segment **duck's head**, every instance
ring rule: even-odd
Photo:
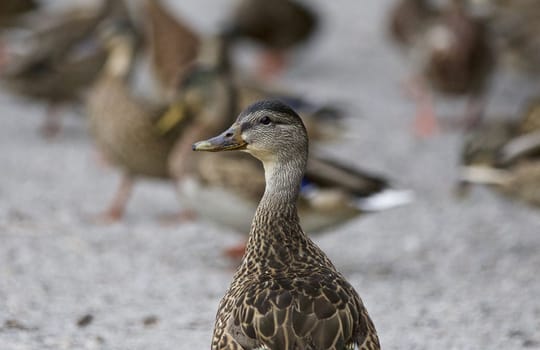
[[[248,152],[265,163],[297,158],[303,160],[307,159],[308,145],[308,139],[306,129],[301,119],[295,111],[281,102],[273,100],[256,102],[245,109],[238,117],[231,127],[216,137],[203,141],[198,142],[193,145],[193,151],[209,151],[213,152],[235,150],[240,150]]]

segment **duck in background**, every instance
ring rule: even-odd
[[[223,33],[236,42],[246,39],[256,43],[262,47],[263,53],[259,61],[258,74],[266,78],[271,77],[282,71],[286,63],[287,52],[309,40],[318,29],[319,19],[315,12],[302,3],[295,0],[275,0],[270,2],[263,0],[239,0],[232,12]]]
[[[400,0],[390,14],[390,33],[395,41],[409,50],[414,65],[418,67],[419,77],[415,78],[411,87],[412,96],[417,101],[417,113],[415,119],[415,131],[420,136],[428,136],[434,133],[438,128],[431,95],[426,84],[441,93],[456,96],[467,96],[468,100],[463,120],[470,124],[483,115],[484,99],[494,62],[485,26],[482,20],[468,13],[465,0],[450,0],[441,8],[436,8],[427,0]]]
[[[135,179],[141,177],[161,179],[170,179],[169,158],[183,131],[187,132],[188,116],[184,101],[179,98],[171,104],[155,104],[134,93],[130,85],[130,74],[132,70],[136,51],[137,39],[132,26],[125,22],[110,24],[102,35],[108,51],[108,57],[103,72],[92,88],[87,100],[87,108],[92,134],[98,147],[108,161],[122,171],[122,178],[119,188],[109,208],[102,216],[107,221],[118,220],[123,216],[125,207],[130,195]]]
[[[2,84],[7,87],[9,91],[23,97],[47,103],[46,118],[42,130],[45,136],[54,136],[60,129],[58,110],[60,106],[68,103],[79,102],[83,93],[91,84],[98,75],[105,62],[106,53],[96,38],[96,29],[106,18],[115,18],[127,16],[121,1],[113,0],[105,0],[101,7],[97,9],[85,8],[74,9],[44,20],[45,24],[40,28],[26,27],[31,33],[29,40],[32,44],[24,53],[11,58],[1,74]]]
[[[540,99],[532,99],[518,120],[502,120],[486,121],[477,126],[466,139],[462,152],[462,163],[460,171],[459,194],[465,194],[470,183],[492,185],[502,193],[536,206],[540,206]]]

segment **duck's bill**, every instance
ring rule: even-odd
[[[247,144],[234,129],[230,129],[219,135],[210,139],[204,141],[200,141],[193,144],[192,149],[195,151],[205,151],[214,152],[236,150],[241,150],[246,148]]]

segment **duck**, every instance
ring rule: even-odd
[[[4,85],[11,92],[17,95],[34,100],[46,102],[47,106],[45,122],[42,128],[43,135],[50,137],[56,135],[60,128],[58,111],[60,106],[69,103],[81,101],[83,94],[98,75],[105,62],[106,52],[96,39],[96,27],[107,17],[124,15],[121,1],[111,0],[106,0],[99,9],[94,10],[84,9],[73,9],[49,19],[43,28],[34,29],[31,35],[33,45],[21,56],[14,57],[10,59],[1,76]]]
[[[458,194],[462,195],[467,193],[470,184],[480,184],[489,185],[497,189],[504,194],[536,206],[540,205],[540,194],[537,190],[540,183],[540,100],[534,99],[529,102],[522,115],[519,119],[497,119],[482,123],[476,130],[472,132],[466,140],[462,152],[461,168],[459,178]]]
[[[255,103],[242,112],[232,126],[220,135],[194,144],[193,150],[210,152],[245,151],[261,161],[264,167],[266,187],[253,218],[246,252],[229,288],[218,306],[211,346],[212,350],[227,349],[367,349],[380,349],[380,344],[374,324],[357,292],[336,268],[327,256],[304,232],[299,221],[297,201],[308,160],[308,136],[301,119],[290,107],[278,101],[267,100]]]
[[[280,0],[269,2],[262,0],[240,0],[231,13],[222,33],[235,42],[247,39],[261,46],[265,52],[260,58],[258,71],[261,76],[266,78],[274,76],[281,72],[285,68],[287,52],[305,43],[314,36],[319,24],[319,18],[313,10],[300,2],[295,0]]]
[[[417,104],[417,114],[415,120],[415,131],[420,136],[430,136],[440,128],[436,119],[431,95],[428,91],[428,86],[441,93],[452,96],[467,96],[468,100],[463,120],[466,125],[473,123],[482,116],[485,96],[494,64],[492,49],[487,32],[486,23],[481,19],[469,14],[464,0],[450,0],[441,8],[436,8],[426,0],[400,0],[391,13],[389,22],[390,32],[395,42],[408,49],[416,66],[418,66],[418,73],[409,86],[410,93]]]
[[[87,101],[87,113],[89,117],[91,132],[98,147],[107,161],[121,170],[121,182],[110,206],[99,218],[106,222],[116,221],[122,218],[134,184],[137,179],[144,178],[171,181],[182,173],[181,167],[188,168],[188,158],[175,164],[175,159],[183,158],[184,149],[192,143],[192,138],[205,135],[206,130],[212,130],[211,126],[219,121],[213,111],[222,105],[204,105],[199,102],[203,93],[197,86],[207,80],[207,76],[213,73],[201,69],[193,70],[182,83],[184,87],[172,103],[157,104],[134,92],[130,84],[130,74],[133,68],[136,40],[129,23],[114,23],[101,34],[109,52],[103,72],[90,91]],[[213,81],[214,89],[205,90],[203,94],[227,92],[223,81]]]

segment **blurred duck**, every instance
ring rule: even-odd
[[[127,25],[115,24],[103,35],[109,52],[104,70],[92,89],[87,102],[87,106],[91,130],[97,144],[107,160],[122,170],[122,180],[110,207],[102,217],[107,221],[118,220],[123,216],[135,179],[143,177],[168,180],[183,173],[178,166],[171,165],[174,159],[184,159],[183,154],[189,151],[192,140],[211,132],[214,122],[218,128],[223,124],[217,123],[226,116],[213,112],[219,108],[220,113],[228,108],[219,103],[205,105],[199,102],[203,96],[213,93],[225,95],[229,92],[226,86],[226,81],[216,79],[209,82],[209,89],[204,91],[198,88],[199,84],[208,80],[207,76],[214,73],[194,70],[181,83],[191,89],[181,89],[173,103],[155,105],[132,91],[129,80],[134,58],[136,40],[133,34],[133,29]],[[187,170],[189,158],[181,162]],[[224,100],[223,104],[229,103],[226,96],[215,100]]]
[[[292,0],[276,0],[272,1],[258,0],[240,0],[231,15],[225,32],[234,40],[248,39],[262,46],[265,51],[260,60],[259,74],[268,77],[280,72],[284,68],[286,59],[286,52],[307,41],[314,33],[318,25],[318,18],[313,11],[298,1]]]
[[[43,127],[43,131],[46,136],[52,136],[58,131],[60,126],[57,117],[57,108],[66,103],[78,101],[83,91],[90,86],[100,71],[105,61],[106,52],[96,41],[96,27],[108,16],[122,12],[121,7],[121,2],[114,0],[106,0],[100,9],[82,9],[72,10],[48,20],[44,28],[35,30],[31,36],[32,45],[27,52],[20,56],[13,57],[9,62],[2,75],[3,84],[12,92],[21,96],[46,102],[47,106],[46,121]]]
[[[87,113],[89,117],[91,132],[99,149],[108,161],[119,168],[122,173],[121,183],[110,207],[103,215],[104,220],[118,220],[123,216],[125,206],[130,195],[135,177],[169,178],[168,158],[184,124],[179,121],[174,128],[160,129],[160,120],[168,113],[181,115],[182,111],[174,106],[169,108],[165,105],[156,106],[133,94],[130,89],[129,78],[133,64],[137,42],[133,28],[126,23],[118,22],[110,25],[101,33],[102,39],[106,44],[108,55],[105,66],[100,76],[90,91],[87,101]]]
[[[412,94],[417,103],[417,115],[415,121],[415,131],[421,136],[431,135],[438,128],[431,97],[425,86],[425,81],[429,82],[433,89],[445,94],[456,95],[466,95],[469,99],[464,117],[465,122],[478,119],[483,112],[483,98],[487,85],[487,81],[493,65],[490,46],[487,41],[485,26],[480,20],[468,14],[464,0],[451,0],[442,8],[436,8],[426,0],[400,0],[392,12],[390,19],[390,33],[396,42],[410,49],[414,63],[419,67],[420,75],[414,83]]]
[[[481,124],[470,134],[465,143],[462,153],[462,165],[460,173],[460,194],[465,194],[469,184],[474,183],[493,185],[503,193],[534,205],[540,205],[540,144],[540,100],[536,99],[530,102],[521,119],[514,121],[487,121]]]

